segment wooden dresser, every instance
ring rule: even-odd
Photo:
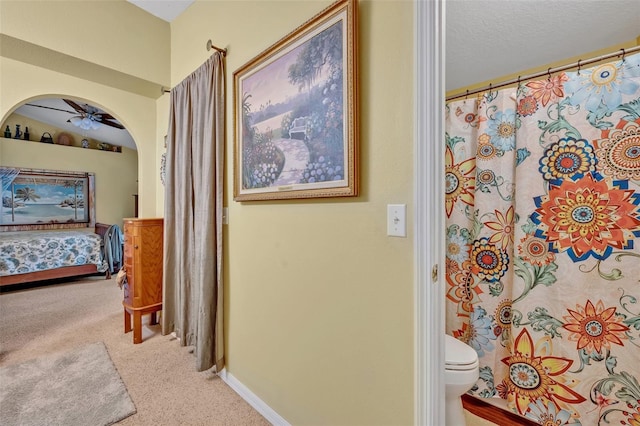
[[[133,344],[142,343],[141,318],[143,314],[151,314],[151,324],[157,324],[156,312],[162,309],[163,254],[163,218],[125,218],[124,223],[124,265],[126,269],[127,283],[124,287],[124,330],[126,334],[132,330],[131,317],[133,317]]]

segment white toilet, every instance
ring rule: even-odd
[[[479,378],[479,363],[477,353],[473,348],[459,340],[449,335],[445,335],[445,408],[446,422],[447,426],[462,426],[466,425],[461,396],[471,388]]]

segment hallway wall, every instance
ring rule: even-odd
[[[225,274],[228,371],[291,424],[346,425],[408,425],[413,423],[413,239],[411,223],[413,179],[413,3],[404,1],[360,1],[359,62],[361,195],[355,198],[257,202],[233,202],[233,72],[330,4],[327,0],[307,2],[271,1],[197,1],[171,25],[172,85],[176,85],[210,56],[205,47],[206,41],[228,48],[226,76],[227,98],[227,159],[225,204],[229,206],[229,224],[226,228]],[[407,203],[408,238],[386,236],[386,204]]]

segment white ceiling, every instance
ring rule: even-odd
[[[171,22],[189,7],[195,0],[126,0],[129,2],[141,8],[155,16],[169,22]]]
[[[636,39],[640,34],[640,0],[446,0],[446,87],[447,91],[517,73],[554,62],[563,60]]]

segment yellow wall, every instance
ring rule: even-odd
[[[132,196],[137,190],[137,153],[133,150],[124,148],[122,153],[118,153],[49,144],[11,139],[0,138],[0,164],[4,166],[56,170],[91,172],[95,173],[96,222],[122,225],[122,218],[134,216],[134,200]]]
[[[106,2],[94,1],[85,2],[69,1],[15,1],[1,0],[0,6],[0,121],[4,121],[18,106],[28,100],[45,95],[68,96],[87,101],[110,113],[120,121],[132,135],[137,147],[138,190],[140,201],[140,216],[156,216],[156,199],[159,183],[159,162],[164,132],[160,135],[157,130],[156,103],[162,85],[168,86],[169,66],[169,25],[123,0]],[[4,154],[0,161],[5,164],[15,161]],[[121,190],[132,193],[131,187],[127,186]]]
[[[413,3],[408,1],[360,1],[359,51],[361,195],[357,198],[239,203],[232,201],[233,173],[233,71],[330,4],[332,0],[310,1],[196,1],[170,26],[144,16],[123,0],[104,2],[88,1],[31,2],[0,0],[0,119],[4,119],[20,102],[44,94],[68,95],[85,100],[110,112],[129,129],[138,147],[139,190],[142,216],[162,216],[163,189],[159,182],[158,169],[168,117],[168,94],[157,99],[147,89],[161,85],[174,86],[204,62],[210,54],[205,47],[208,39],[230,51],[226,61],[227,118],[225,203],[229,206],[230,222],[225,228],[225,310],[228,371],[291,424],[364,425],[407,425],[413,423],[413,231],[411,226],[413,163]],[[386,204],[407,203],[408,238],[386,237]],[[97,46],[83,37],[91,34],[110,44]],[[82,152],[86,150],[32,145]],[[52,61],[38,59],[46,54]],[[170,50],[170,63],[164,59]]]
[[[156,18],[124,0],[55,0],[1,0],[0,5],[0,32],[5,35],[76,58],[136,77],[167,85],[169,80],[169,24]],[[48,63],[47,67],[56,67],[58,64]]]
[[[233,175],[233,71],[329,5],[330,1],[297,2],[281,1],[197,1],[172,24],[171,85],[176,85],[209,58],[205,46],[207,40],[230,50],[226,60],[227,104],[227,139],[226,202],[229,207],[226,247],[225,291],[228,371],[292,424],[353,425],[407,425],[413,423],[413,229],[408,230],[409,238],[386,237],[386,204],[407,203],[408,223],[412,224],[413,82],[413,2],[385,1],[360,1],[360,59],[361,194],[358,198],[240,203],[232,201]]]

